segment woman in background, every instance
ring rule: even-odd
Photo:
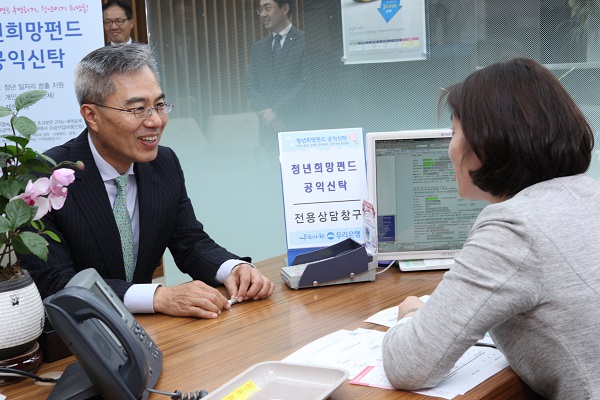
[[[600,183],[585,174],[592,157],[593,133],[583,114],[557,79],[545,68],[533,60],[518,58],[494,64],[473,73],[461,83],[447,89],[441,99],[451,109],[453,134],[449,150],[460,196],[470,200],[485,200],[492,202],[479,215],[459,256],[425,306],[417,297],[409,297],[399,305],[399,323],[388,331],[383,341],[383,360],[387,377],[396,388],[413,390],[437,385],[467,349],[489,332],[515,372],[534,390],[544,396],[556,399],[600,399]]]

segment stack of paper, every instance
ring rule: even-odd
[[[309,344],[287,357],[282,361],[297,363],[345,368],[349,373],[350,383],[387,389],[394,389],[386,377],[382,363],[382,343],[385,332],[361,328],[354,331],[342,330],[336,331]],[[434,388],[416,391],[421,394],[449,399],[465,393],[487,379],[508,366],[507,360],[500,351],[492,347],[473,346],[457,362],[453,369],[449,372],[439,385]],[[395,324],[397,313],[397,306],[370,317],[367,321],[388,326]]]

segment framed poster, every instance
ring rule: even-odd
[[[425,5],[425,0],[379,0],[371,1],[349,0],[341,0],[344,54],[343,61],[346,64],[375,63],[386,62],[421,60],[427,59],[427,47]]]

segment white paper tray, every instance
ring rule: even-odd
[[[254,365],[217,389],[209,393],[210,394],[202,399],[237,400],[237,399],[250,400],[318,400],[326,398],[348,378],[348,372],[340,368],[325,367],[279,362],[263,362]]]

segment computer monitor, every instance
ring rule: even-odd
[[[377,220],[377,242],[376,257],[381,262],[398,260],[401,270],[445,269],[449,267],[462,247],[478,214],[489,202],[464,200],[458,194],[453,167],[448,154],[448,149],[452,134],[450,129],[366,133],[366,154],[369,195],[374,207]]]

